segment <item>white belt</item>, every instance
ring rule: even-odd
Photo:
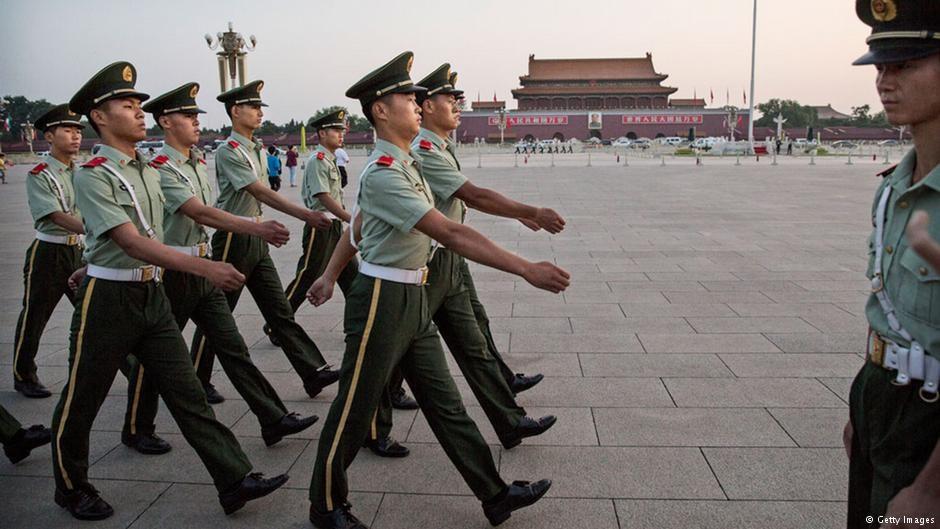
[[[206,257],[210,255],[208,243],[201,243],[193,246],[168,246],[171,248],[181,253],[196,257]]]
[[[938,392],[938,384],[940,384],[940,360],[927,354],[925,350],[915,341],[910,348],[903,347],[894,342],[882,338],[873,333],[870,337],[869,348],[869,360],[886,369],[893,369],[898,371],[897,380],[891,382],[900,385],[907,385],[911,380],[924,381],[920,391],[921,398],[928,402],[934,402],[940,399]]]
[[[403,269],[381,266],[362,261],[359,266],[359,272],[368,276],[398,283],[418,285],[423,285],[427,283],[428,275],[428,267],[423,267],[417,270]]]
[[[66,245],[71,246],[78,245],[83,243],[83,236],[78,234],[72,234],[61,236],[47,234],[37,231],[35,236],[38,240],[49,243]]]
[[[87,271],[88,276],[106,280],[124,282],[144,282],[153,281],[158,282],[162,279],[163,268],[151,265],[130,269],[122,269],[110,268],[89,264]]]
[[[260,223],[263,221],[263,216],[258,215],[260,216],[235,216],[238,218],[249,221],[249,222]]]

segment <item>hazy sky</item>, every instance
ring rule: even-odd
[[[139,71],[138,88],[154,96],[192,80],[202,84],[199,102],[208,112],[202,122],[216,128],[225,118],[222,106],[213,99],[219,91],[216,58],[203,41],[203,34],[223,31],[230,20],[237,31],[258,36],[257,50],[249,54],[249,77],[265,79],[266,117],[276,122],[307,118],[318,108],[339,103],[360,114],[357,103],[344,97],[345,90],[363,75],[406,49],[416,53],[412,75],[417,80],[445,61],[451,62],[468,97],[511,99],[510,89],[518,87],[518,76],[526,73],[528,54],[541,58],[633,57],[652,52],[656,70],[670,76],[664,84],[679,88],[676,97],[705,97],[714,89],[716,105],[724,105],[726,90],[730,90],[732,103],[740,106],[750,78],[751,0],[567,0],[482,0],[462,2],[396,1],[172,0],[3,0],[0,10],[0,93],[64,103],[97,70],[115,60],[130,60]],[[867,49],[864,40],[870,30],[855,17],[852,0],[759,0],[756,98],[759,103],[773,97],[796,99],[805,104],[831,104],[843,112],[866,103],[879,110],[873,67],[854,67],[849,64]]]

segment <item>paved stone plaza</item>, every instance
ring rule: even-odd
[[[850,382],[862,362],[865,345],[866,255],[871,202],[881,164],[867,159],[848,166],[845,159],[787,159],[772,167],[769,160],[708,159],[700,168],[690,159],[632,160],[627,168],[609,155],[595,155],[589,168],[584,155],[558,157],[554,168],[544,154],[528,160],[482,155],[482,170],[470,149],[463,154],[466,175],[523,201],[555,207],[569,222],[562,234],[533,233],[517,222],[470,214],[469,223],[504,246],[531,259],[554,261],[572,273],[572,287],[561,296],[539,292],[514,276],[477,266],[474,275],[508,363],[519,371],[545,373],[546,381],[518,398],[531,415],[556,414],[560,420],[552,430],[510,451],[504,451],[452,362],[465,402],[483,432],[506,480],[552,478],[555,484],[544,501],[515,515],[502,527],[539,529],[692,527],[703,528],[843,528],[848,464],[841,443]],[[218,418],[234,430],[258,471],[292,475],[286,488],[225,518],[208,475],[164,409],[158,419],[158,433],[175,446],[170,455],[140,456],[120,443],[127,382],[119,375],[99,415],[92,439],[90,478],[116,510],[111,520],[79,524],[54,505],[50,449],[44,447],[16,466],[0,459],[0,526],[5,528],[100,527],[186,527],[307,528],[307,492],[321,424],[266,450],[257,422],[221,371],[213,379],[228,401],[214,408]],[[481,529],[489,526],[477,502],[444,455],[420,413],[396,411],[394,435],[413,450],[406,460],[382,460],[363,450],[349,471],[355,512],[375,529]],[[13,332],[21,302],[24,253],[33,236],[25,195],[26,165],[14,166],[0,195],[0,402],[25,423],[49,423],[57,399],[25,400],[12,390]],[[260,313],[247,293],[235,314],[255,360],[293,411],[325,417],[336,386],[309,400],[283,354],[264,338]],[[64,299],[46,330],[39,358],[41,379],[58,393],[67,378],[68,332],[72,309]],[[321,308],[303,307],[297,317],[332,361],[338,363],[343,350],[342,297]],[[272,251],[286,284],[300,254],[300,222],[286,221],[295,236],[288,247]],[[354,157],[350,175],[356,176],[364,158]],[[299,202],[299,187],[281,190]]]

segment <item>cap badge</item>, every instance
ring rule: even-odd
[[[259,82],[256,90],[259,97],[264,86],[264,84],[263,82]]]
[[[124,81],[129,83],[134,81],[133,80],[133,72],[130,66],[128,65],[127,65],[123,68],[122,73],[122,77]]]
[[[413,64],[413,56],[412,56],[410,57],[409,58],[406,67],[406,73],[410,74]]]
[[[897,18],[897,7],[896,0],[871,0],[871,9],[873,17],[880,22],[890,22]]]
[[[198,93],[199,89],[199,85],[193,85],[189,93],[189,97],[191,98],[195,98]]]

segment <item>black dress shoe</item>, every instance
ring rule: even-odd
[[[419,406],[415,399],[409,396],[403,388],[398,388],[392,392],[391,397],[392,407],[401,410],[415,410],[419,409]]]
[[[219,500],[224,510],[225,514],[230,514],[240,509],[249,501],[266,496],[279,488],[287,482],[289,478],[287,474],[283,474],[272,478],[264,478],[262,473],[251,473],[243,479],[239,485],[229,491],[219,494]]]
[[[55,503],[61,507],[67,509],[74,518],[81,520],[101,520],[112,516],[114,512],[112,507],[105,501],[100,496],[97,490],[90,486],[85,487],[68,492],[64,492],[57,488],[54,497]]]
[[[52,394],[47,388],[37,381],[14,381],[14,389],[28,398],[40,399],[50,397]]]
[[[283,437],[303,431],[312,425],[318,420],[318,416],[314,415],[307,417],[302,417],[296,413],[289,413],[283,417],[276,423],[272,425],[262,427],[262,436],[266,446],[270,447],[282,440]]]
[[[309,513],[309,518],[312,524],[318,529],[368,529],[370,528],[357,518],[351,512],[351,504],[345,503],[340,507],[326,513],[320,513],[311,505]]]
[[[9,460],[14,464],[26,458],[30,453],[32,449],[42,446],[51,442],[51,430],[41,425],[34,425],[26,429],[20,429],[13,437],[10,442],[4,445],[4,451]]]
[[[326,387],[338,381],[340,375],[338,370],[330,370],[328,365],[317,371],[313,377],[311,377],[304,381],[304,388],[310,398],[314,398]]]
[[[149,455],[161,455],[172,451],[172,446],[166,441],[152,433],[148,434],[136,434],[134,435],[122,433],[122,443],[142,454]]]
[[[483,503],[484,514],[493,526],[497,526],[510,518],[512,512],[535,503],[550,489],[552,482],[546,479],[533,483],[522,481],[513,482],[506,490],[495,498]]]
[[[513,448],[519,445],[524,438],[540,435],[552,427],[556,423],[557,419],[554,415],[547,415],[536,420],[528,416],[524,416],[520,421],[516,428],[505,438],[500,440],[505,449]]]
[[[211,383],[204,386],[204,390],[206,394],[208,404],[218,404],[224,402],[225,400],[224,396],[221,395]]]
[[[271,344],[279,348],[281,345],[280,341],[274,335],[271,327],[267,323],[263,327],[263,331],[268,338]]]
[[[381,439],[375,440],[367,439],[364,444],[365,447],[369,448],[372,452],[381,457],[392,458],[402,458],[410,455],[410,450],[389,436]]]
[[[510,383],[510,389],[514,395],[526,391],[530,389],[539,383],[544,379],[544,375],[540,374],[529,376],[527,376],[521,373],[517,373]]]

